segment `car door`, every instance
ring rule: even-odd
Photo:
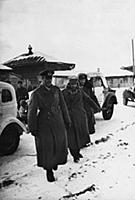
[[[104,87],[103,82],[101,78],[102,77],[93,77],[93,82],[94,92],[97,98],[100,105],[102,106],[102,105],[104,101],[104,94],[103,90],[104,92]]]

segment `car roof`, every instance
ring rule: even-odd
[[[2,81],[0,81],[0,88],[6,88],[4,87],[8,88],[7,87],[11,89],[13,89],[13,86],[9,83]]]

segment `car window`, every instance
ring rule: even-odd
[[[11,92],[7,89],[3,89],[2,92],[2,102],[4,103],[12,101],[12,96]]]

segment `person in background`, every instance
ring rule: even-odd
[[[31,95],[30,101],[28,107],[28,126],[31,133],[35,138],[35,142],[37,154],[37,166],[43,168],[46,172],[47,180],[50,182],[56,181],[53,170],[57,170],[58,165],[67,163],[67,156],[68,152],[67,147],[67,135],[66,128],[70,127],[71,122],[65,101],[61,91],[57,86],[52,85],[53,71],[46,70],[40,73],[42,78],[42,82],[39,87],[35,89]]]
[[[83,73],[79,74],[78,76],[80,88],[91,98],[91,101],[93,101],[92,105],[91,105],[85,101],[84,104],[85,109],[87,114],[88,124],[89,130],[89,134],[94,134],[95,132],[95,122],[96,124],[94,113],[100,112],[100,106],[96,97],[93,92],[93,87],[92,83],[87,80],[87,75]]]
[[[68,130],[67,132],[68,140],[68,145],[71,155],[73,156],[74,162],[78,162],[81,157],[83,157],[80,153],[81,148],[85,147],[86,145],[90,143],[90,138],[89,134],[87,117],[86,112],[84,108],[84,103],[82,102],[87,101],[89,105],[90,103],[91,105],[91,101],[89,97],[84,91],[79,88],[78,83],[78,78],[76,77],[71,77],[68,84],[66,88],[62,91],[66,102],[71,120],[72,121],[71,126]]]
[[[16,96],[17,98],[18,110],[20,106],[20,102],[21,100],[25,100],[29,99],[29,97],[27,89],[23,86],[23,82],[22,81],[18,81],[18,83],[16,91]]]
[[[21,100],[20,102],[20,106],[18,112],[18,117],[17,118],[24,123],[27,124],[27,118],[28,108],[28,104],[26,100]]]

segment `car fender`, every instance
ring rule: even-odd
[[[114,93],[112,92],[110,92],[106,97],[102,107],[105,108],[107,108],[109,104],[110,101],[112,104],[117,104],[117,99]]]
[[[0,124],[0,136],[2,132],[7,126],[12,125],[14,125],[18,130],[20,135],[21,134],[23,133],[21,132],[27,132],[25,125],[19,120],[17,118],[11,117],[7,117],[7,118],[2,120]]]

